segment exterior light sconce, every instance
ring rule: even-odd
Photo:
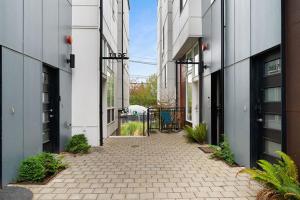
[[[67,63],[70,64],[70,68],[75,68],[75,55],[74,54],[70,54],[70,58],[68,60],[67,58]]]
[[[65,41],[68,45],[72,45],[73,41],[73,39],[71,35],[67,35],[69,36],[66,36]]]
[[[208,50],[208,44],[203,43],[202,46],[202,50],[203,52],[207,50]]]

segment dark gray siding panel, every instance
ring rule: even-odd
[[[44,0],[43,3],[43,61],[48,64],[54,66],[58,67],[58,53],[59,49],[58,44],[59,38],[58,40],[59,31],[58,26],[59,28],[58,21],[59,21],[58,16],[58,0]]]
[[[20,52],[23,52],[23,1],[17,0],[1,0],[0,3],[0,44]]]
[[[250,0],[236,0],[235,3],[235,62],[238,62],[249,57],[250,57]]]
[[[235,124],[236,126],[235,109],[235,99],[236,101],[235,94],[235,65],[228,67],[225,68],[225,82],[224,91],[225,89],[224,96],[224,131],[229,142],[232,146],[237,142],[236,139]]]
[[[24,57],[24,155],[25,157],[33,155],[43,151],[42,140],[42,98],[41,94],[42,86],[41,76],[42,72],[42,63],[36,60],[26,57]]]
[[[242,165],[249,167],[250,165],[250,108],[250,60],[248,59],[235,64],[235,95],[236,93],[235,108],[234,107],[236,123],[235,130],[235,138],[236,142],[232,144],[232,148],[234,152],[237,162]]]
[[[251,0],[251,54],[254,55],[261,52],[280,44],[281,42],[281,0]]]
[[[42,1],[40,0],[39,1],[35,0],[24,0],[24,53],[28,55],[37,59],[42,60],[42,8]]]
[[[72,35],[72,8],[70,4],[67,0],[60,0],[59,3],[59,67],[65,70],[71,71],[70,66],[66,61],[69,57],[71,53],[72,50],[71,45],[66,44],[65,40],[66,36],[71,35]]]
[[[204,35],[203,39],[203,43],[208,45],[208,49],[203,52],[203,60],[205,65],[209,67],[211,66],[211,53],[212,55],[211,48],[211,40],[212,42],[211,33],[211,8],[204,17],[203,20],[203,33]],[[205,70],[205,74],[208,74],[209,72],[209,70]]]
[[[234,42],[235,32],[234,34],[235,26],[235,20],[234,7],[235,5],[233,0],[229,1],[225,1],[226,5],[227,12],[226,10],[226,15],[225,26],[226,24],[225,33],[225,60],[226,66],[232,65],[234,62],[234,56],[235,52],[234,47]]]
[[[203,78],[203,99],[202,104],[203,109],[202,113],[203,115],[203,119],[204,123],[206,123],[208,127],[208,141],[211,142],[211,77],[210,75]]]
[[[211,59],[211,73],[212,73],[221,69],[221,0],[215,0],[214,4],[212,6],[212,20],[211,24],[212,30],[211,35],[212,39],[211,44],[211,50],[212,54]]]
[[[71,74],[64,71],[60,70],[60,93],[61,97],[60,108],[60,150],[63,151],[67,142],[71,136],[71,127],[67,127],[67,125],[71,123],[72,119],[71,113],[71,109],[72,105],[71,100],[72,92],[71,94],[72,88],[72,78]]]
[[[2,162],[3,166],[3,183],[6,184],[12,181],[13,178],[16,177],[19,165],[19,163],[23,158],[23,57],[22,55],[4,48],[3,49],[3,61],[2,78],[3,82],[2,89],[3,94],[2,105],[2,124],[3,154],[3,158]]]

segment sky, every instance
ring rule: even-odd
[[[156,63],[156,47],[157,49],[156,40],[156,33],[157,35],[156,26],[157,19],[156,12],[156,0],[130,0],[130,39],[129,56],[131,60],[136,60],[141,61],[152,62]],[[130,76],[148,76],[152,74],[156,73],[156,66],[146,65],[130,62]]]

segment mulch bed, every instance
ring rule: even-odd
[[[197,147],[205,153],[208,154],[210,154],[214,152],[214,149],[212,147],[208,146],[199,146],[201,147]]]
[[[66,169],[62,169],[64,170],[61,170],[58,172],[50,176],[45,177],[43,181],[39,182],[17,182],[17,184],[22,185],[46,185],[52,180],[59,174]]]

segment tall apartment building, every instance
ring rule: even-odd
[[[157,54],[158,64],[158,70],[157,68],[158,76],[158,102],[163,105],[174,106],[176,105],[176,93],[175,89],[176,77],[175,63],[172,58],[172,54],[173,50],[172,45],[173,32],[172,21],[172,0],[159,0],[157,8],[158,17],[157,26],[157,35],[158,41],[157,48],[158,56]]]
[[[0,186],[2,186],[15,181],[20,162],[27,157],[44,151],[51,152],[59,152],[63,150],[65,145],[71,134],[70,124],[71,122],[71,92],[72,88],[71,77],[72,79],[70,65],[67,60],[70,59],[71,48],[71,44],[66,41],[66,38],[70,38],[71,34],[72,12],[70,0],[50,0],[38,1],[30,0],[26,1],[12,0],[0,0],[0,78],[1,82],[0,93],[1,109],[0,114],[1,120],[0,127]]]
[[[299,3],[292,1],[270,0],[236,0],[232,1],[216,0],[181,0],[172,2],[172,22],[173,26],[172,33],[172,60],[177,62],[177,100],[180,107],[185,107],[187,124],[197,125],[202,122],[206,123],[208,127],[208,139],[210,144],[219,144],[225,136],[230,143],[238,164],[246,166],[254,166],[258,159],[276,160],[275,150],[287,151],[296,161],[300,166],[300,153],[297,147],[300,138],[297,133],[299,121],[299,100],[298,96],[299,84],[296,77],[298,61],[296,54],[298,42],[297,10]],[[157,25],[162,28],[162,23]],[[158,43],[162,43],[159,38]]]
[[[72,134],[84,133],[87,137],[89,142],[92,146],[100,146],[100,113],[99,115],[100,98],[102,95],[102,109],[103,137],[106,138],[115,133],[118,128],[118,113],[122,106],[122,92],[124,99],[124,107],[129,105],[129,87],[128,62],[124,61],[124,69],[122,70],[121,60],[103,60],[103,74],[100,75],[100,43],[103,42],[103,57],[109,57],[113,53],[121,53],[122,49],[121,41],[122,37],[122,23],[124,32],[123,37],[124,41],[123,48],[124,52],[128,52],[129,36],[129,0],[123,0],[123,5],[124,17],[122,22],[122,0],[103,0],[103,20],[100,16],[100,0],[73,0],[73,34],[74,38],[73,53],[76,54],[76,67],[73,74],[73,82],[72,105],[73,109],[72,116]],[[100,41],[100,23],[102,19],[103,25],[103,41]],[[100,95],[100,76],[102,76],[102,93]],[[123,75],[124,80],[122,80],[122,71]]]

